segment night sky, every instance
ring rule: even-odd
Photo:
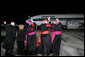
[[[0,12],[1,15],[0,20],[1,18],[1,22],[2,24],[5,19],[9,24],[11,21],[15,21],[17,24],[21,23],[25,23],[25,21],[28,17],[26,16],[32,16],[42,14],[83,14],[84,12],[84,1],[83,0],[81,1],[71,1],[73,0],[69,1],[61,1],[63,0],[59,1],[56,1],[52,0],[54,1],[50,0],[52,1],[48,0],[45,0],[41,1],[5,1],[1,2],[1,9],[0,7],[1,14]]]

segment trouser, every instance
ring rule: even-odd
[[[11,48],[7,49],[6,48],[5,56],[11,56],[13,52],[13,49]]]
[[[24,41],[17,41],[18,47],[17,52],[18,50],[18,54],[22,54],[24,49]]]

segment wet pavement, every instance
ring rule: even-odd
[[[84,30],[63,30],[62,39],[60,51],[60,56],[84,56]],[[16,56],[20,56],[18,55],[16,49],[17,51],[17,44],[15,40],[14,50],[13,54]],[[5,53],[5,49],[2,48],[3,42],[2,40],[1,45],[1,56],[5,56],[4,53]],[[39,31],[37,31],[37,39],[39,36]],[[0,35],[5,35],[4,30],[3,33]],[[53,56],[51,53],[49,56]],[[52,31],[51,34],[52,36]],[[32,55],[35,56],[37,55]],[[42,56],[41,54],[40,56]],[[1,39],[2,39],[2,38],[1,37]],[[28,54],[28,56],[29,56],[29,55]],[[39,55],[38,54],[38,56],[39,56]]]

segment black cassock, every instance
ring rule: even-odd
[[[6,49],[5,55],[12,55],[14,46],[14,44],[16,37],[16,31],[15,27],[14,27],[10,25],[6,25],[5,29],[6,27],[6,36],[4,40],[3,47],[5,49]]]
[[[26,29],[27,41],[27,45],[25,42],[26,46],[25,44],[26,48],[24,49],[26,50],[28,54],[35,54],[36,50],[37,42],[36,34],[35,31],[36,33],[35,25],[33,24],[31,25],[29,25]],[[32,34],[33,35],[28,35],[28,34]],[[26,41],[26,40],[25,39],[25,41]]]
[[[17,36],[17,48],[18,54],[23,54],[24,48],[25,35],[25,30],[17,30],[18,35]]]
[[[54,54],[55,55],[59,56],[60,50],[60,46],[61,42],[62,34],[56,34],[54,38],[52,46],[52,50]],[[52,24],[52,31],[54,32],[57,31],[55,32],[61,31],[62,33],[62,24],[60,23],[58,24]]]
[[[41,49],[41,53],[44,55],[49,55],[50,54],[51,46],[51,37],[50,33],[46,34],[41,34],[41,46],[40,44]],[[50,32],[50,29],[49,25],[45,24],[41,24],[40,29],[41,32],[48,31]]]

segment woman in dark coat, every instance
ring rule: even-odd
[[[6,36],[4,41],[3,48],[6,49],[5,55],[7,56],[11,56],[13,52],[14,44],[16,37],[16,30],[14,26],[16,24],[13,22],[11,22],[11,25],[6,25]]]

